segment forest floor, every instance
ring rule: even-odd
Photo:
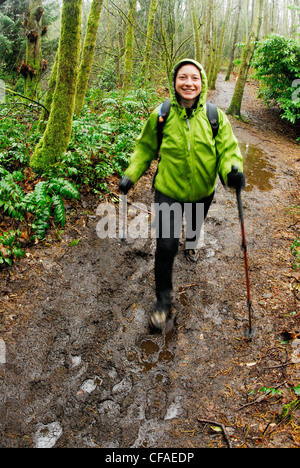
[[[249,82],[242,107],[248,123],[229,118],[245,156],[245,171],[249,187],[243,194],[253,302],[255,338],[250,342],[244,339],[248,315],[241,235],[235,195],[218,184],[216,196],[207,220],[200,262],[196,266],[185,259],[182,244],[174,269],[174,305],[177,315],[176,330],[168,336],[150,335],[146,321],[155,300],[153,274],[155,247],[154,239],[129,239],[125,244],[116,239],[100,240],[96,233],[98,200],[89,194],[82,197],[80,202],[68,202],[68,225],[59,241],[48,240],[31,248],[20,262],[1,272],[0,321],[0,446],[8,448],[39,447],[78,448],[137,448],[250,447],[280,448],[300,446],[300,418],[296,388],[300,382],[300,306],[300,272],[294,270],[290,247],[299,235],[300,148],[289,125],[281,121],[276,109],[267,110],[257,98],[257,84]],[[141,180],[129,198],[132,203],[142,202],[150,208],[153,201],[152,182],[154,171],[153,167]],[[226,83],[220,74],[216,91],[211,91],[209,99],[226,111],[236,82]],[[116,180],[111,178],[111,189],[116,192]]]

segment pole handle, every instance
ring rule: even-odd
[[[239,217],[240,220],[243,224],[244,219],[243,210],[243,206],[241,192],[241,188],[237,189],[236,190],[236,194],[238,207]],[[236,174],[237,174],[239,170],[237,166],[232,166],[232,172]]]

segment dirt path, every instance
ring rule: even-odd
[[[287,209],[296,203],[299,186],[300,150],[274,110],[267,110],[255,99],[255,85],[248,85],[243,108],[251,124],[231,121],[244,153],[248,188],[244,198],[256,335],[251,344],[243,339],[247,324],[247,310],[241,239],[235,196],[218,185],[216,198],[208,217],[200,263],[196,266],[187,262],[181,249],[175,265],[174,280],[174,303],[178,316],[176,332],[164,342],[162,336],[150,336],[147,327],[147,317],[154,300],[154,283],[153,272],[155,245],[153,240],[100,240],[96,234],[96,206],[84,200],[71,229],[65,231],[61,243],[36,246],[21,263],[2,273],[0,317],[0,444],[4,447],[137,447],[227,447],[223,433],[198,420],[212,420],[225,425],[232,447],[299,447],[299,412],[294,411],[291,423],[287,420],[278,425],[283,406],[296,398],[291,389],[299,384],[299,364],[295,363],[299,347],[299,286],[299,273],[293,272],[290,246],[297,236],[299,225]],[[131,198],[150,207],[153,197],[151,190],[152,176],[149,172],[138,185]],[[226,110],[235,82],[224,84],[220,75],[216,90],[209,98]],[[263,387],[274,388],[281,392],[267,395],[259,391]],[[81,239],[77,246],[69,247],[72,239]],[[288,338],[290,343],[282,344]]]

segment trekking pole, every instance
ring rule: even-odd
[[[123,194],[124,195],[121,195],[119,199],[120,203],[120,207],[122,214],[122,220],[121,218],[122,223],[120,237],[121,242],[126,242],[127,240],[127,195]]]
[[[242,239],[242,248],[244,251],[244,258],[246,278],[247,292],[247,302],[249,314],[249,328],[247,334],[247,338],[251,341],[254,335],[254,332],[252,326],[252,313],[253,313],[251,297],[250,283],[248,258],[247,251],[247,247],[244,222],[243,206],[241,192],[241,188],[238,189],[236,189],[237,202],[238,206],[239,217],[241,225]],[[232,170],[237,173],[238,172],[238,168],[234,166]]]

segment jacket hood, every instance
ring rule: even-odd
[[[181,67],[187,64],[191,64],[197,67],[201,73],[202,81],[203,86],[199,101],[198,102],[197,108],[203,107],[207,100],[208,84],[207,76],[203,67],[200,63],[195,60],[191,59],[183,59],[175,65],[172,75],[171,80],[172,84],[171,95],[171,99],[172,103],[174,103],[178,105],[177,94],[175,87],[175,83],[176,77],[178,72]]]

